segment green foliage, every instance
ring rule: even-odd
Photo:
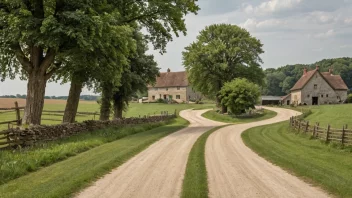
[[[348,103],[352,103],[352,94],[349,94],[347,100]]]
[[[256,105],[260,96],[260,91],[259,86],[243,78],[239,78],[225,84],[219,92],[221,100],[221,104],[224,105],[229,108],[232,113],[237,114],[245,113],[245,109],[246,110],[250,108],[255,108],[255,103]]]
[[[276,69],[270,68],[265,70],[266,78],[266,82],[267,86],[263,89],[262,93],[266,95],[282,96],[287,94],[294,85],[301,77],[303,74],[303,69],[306,68],[309,70],[312,70],[316,68],[316,64],[320,66],[320,72],[327,72],[331,68],[333,68],[333,73],[337,75],[341,75],[342,78],[346,84],[351,90],[352,86],[352,58],[336,58],[334,59],[324,59],[315,63],[306,65],[304,64],[288,65],[280,67]]]
[[[259,55],[263,53],[262,46],[263,46],[259,40],[251,36],[249,32],[235,25],[223,24],[216,24],[207,27],[201,31],[197,38],[197,40],[188,46],[183,53],[183,63],[188,73],[188,77],[190,82],[195,89],[210,98],[215,98],[224,84],[236,78],[246,78],[250,81],[262,85],[263,83],[264,74],[259,64],[262,61]]]

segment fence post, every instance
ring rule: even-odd
[[[313,131],[312,136],[315,137],[316,129],[316,125],[315,123]]]
[[[20,110],[18,104],[18,103],[19,102],[15,101],[16,114],[17,126],[20,126],[21,124]]]
[[[298,133],[300,133],[301,127],[301,121],[299,121],[299,124]]]
[[[329,135],[330,129],[330,125],[328,125],[326,138],[326,142],[330,141],[329,140]]]
[[[342,133],[341,142],[343,146],[344,144],[345,130],[345,128],[343,125]]]
[[[309,132],[308,131],[309,125],[309,121],[307,121],[306,126],[305,133]]]

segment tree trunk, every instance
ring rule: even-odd
[[[28,74],[27,91],[26,106],[24,112],[22,123],[28,124],[39,125],[41,124],[41,117],[44,104],[44,100],[46,84],[47,80],[45,75],[43,75],[42,71],[38,69],[34,69]]]
[[[102,98],[101,103],[100,116],[100,120],[104,121],[109,120],[110,116],[110,112],[112,96],[113,96],[112,89],[112,85],[108,83],[103,83],[102,86]]]
[[[124,102],[122,98],[118,96],[116,97],[115,95],[114,100],[114,119],[121,119],[122,117],[123,112],[123,108]]]
[[[80,98],[80,95],[82,91],[83,83],[79,82],[76,82],[72,80],[68,98],[67,101],[65,110],[63,118],[63,123],[74,123],[77,112],[78,107]]]
[[[225,105],[221,105],[222,110],[222,114],[227,113],[227,107]]]

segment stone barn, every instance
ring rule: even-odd
[[[289,100],[291,104],[300,105],[313,105],[330,104],[334,104],[343,103],[347,98],[347,94],[348,88],[343,80],[340,75],[333,75],[333,69],[331,69],[327,72],[321,72],[318,65],[315,70],[309,71],[306,70],[308,69],[304,69],[302,77],[298,81],[291,90],[290,98]]]

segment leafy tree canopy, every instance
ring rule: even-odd
[[[195,42],[186,47],[183,53],[183,63],[188,73],[188,77],[190,82],[194,88],[209,97],[215,97],[225,83],[237,78],[246,78],[250,81],[259,84],[263,83],[264,74],[259,64],[262,61],[259,55],[263,53],[262,46],[263,46],[259,40],[251,36],[248,31],[235,25],[225,24],[216,24],[207,27],[201,31]]]
[[[239,114],[243,113],[250,108],[255,108],[255,104],[257,103],[260,96],[260,91],[259,86],[243,78],[239,78],[229,82],[225,83],[220,92],[221,102],[221,103],[229,108],[231,112],[235,114]]]

